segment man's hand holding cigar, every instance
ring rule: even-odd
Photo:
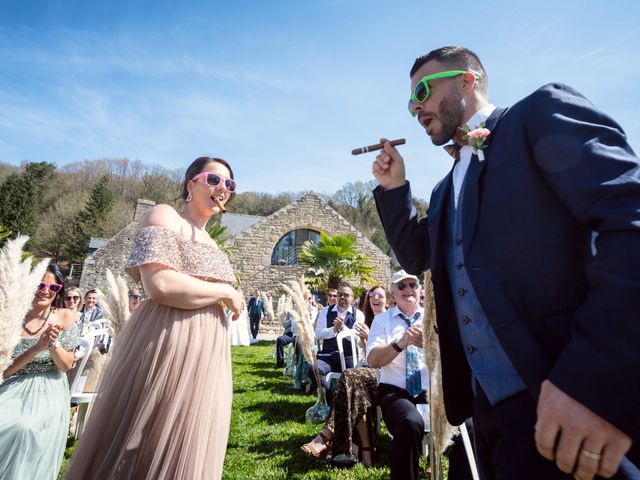
[[[372,172],[379,184],[383,189],[387,190],[403,186],[405,183],[405,170],[403,158],[398,152],[395,147],[391,146],[387,138],[381,138],[380,141],[384,146],[378,155],[372,165]]]

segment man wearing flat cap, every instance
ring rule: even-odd
[[[416,404],[426,404],[426,391],[428,384],[428,375],[423,348],[422,327],[422,319],[423,313],[419,303],[421,287],[416,276],[408,274],[403,269],[392,276],[391,292],[397,305],[375,317],[370,330],[367,347],[367,359],[369,367],[380,369],[378,392],[380,405],[385,423],[393,437],[391,445],[391,479],[411,480],[419,478],[419,461],[425,425],[423,418],[417,409]]]

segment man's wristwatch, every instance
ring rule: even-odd
[[[393,340],[390,345],[391,345],[394,350],[395,350],[399,353],[401,353],[404,349],[399,346],[397,340]]]

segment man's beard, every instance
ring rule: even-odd
[[[464,117],[464,106],[461,98],[451,94],[444,97],[439,106],[438,118],[441,124],[441,128],[440,132],[434,132],[431,136],[432,143],[437,146],[443,145],[452,140],[461,124]]]

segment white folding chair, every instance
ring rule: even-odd
[[[358,338],[356,332],[351,329],[343,329],[336,337],[341,366],[341,372],[331,372],[326,375],[326,380],[329,385],[331,381],[335,379],[337,381],[340,377],[342,372],[343,372],[347,369],[345,356],[343,340],[347,339],[350,340],[353,358],[353,365],[355,366],[359,364],[361,360],[361,353],[358,347]]]
[[[82,375],[93,349],[96,337],[109,333],[106,329],[91,329],[81,338],[80,349],[85,351],[81,359],[70,388],[71,396],[70,403],[78,403],[78,408],[76,426],[74,434],[75,438],[79,439],[85,423],[89,407],[95,398],[96,393],[84,393],[83,390],[87,377]]]
[[[295,371],[296,367],[294,346],[295,340],[288,344],[284,352],[284,357],[285,367],[283,367],[283,376],[295,377]]]

